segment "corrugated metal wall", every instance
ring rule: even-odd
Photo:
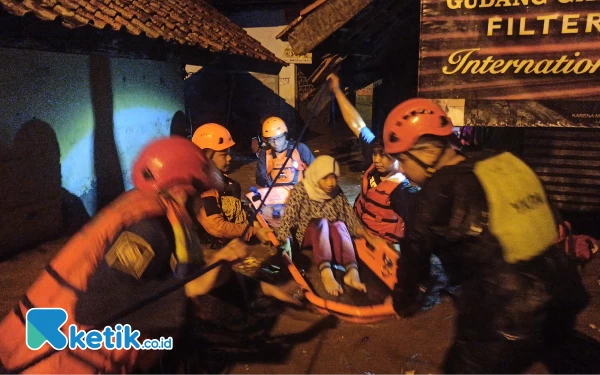
[[[548,128],[540,129],[530,128],[525,131],[522,157],[536,172],[545,185],[550,199],[559,209],[571,211],[600,211],[600,129],[552,129]]]

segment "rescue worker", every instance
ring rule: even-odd
[[[336,74],[330,74],[328,78],[331,90],[335,96],[344,119],[348,126],[358,138],[372,150],[372,163],[363,175],[361,182],[361,191],[353,205],[357,215],[370,233],[378,236],[393,244],[396,250],[401,239],[404,235],[405,223],[407,216],[409,203],[420,188],[413,186],[399,170],[399,163],[395,158],[385,153],[383,145],[373,134],[357,111],[348,100],[340,88],[339,79]]]
[[[100,324],[107,324],[106,319],[171,286],[191,271],[205,265],[201,257],[192,223],[194,215],[189,215],[185,208],[187,201],[206,189],[223,187],[220,174],[193,143],[181,136],[156,140],[144,148],[132,168],[132,177],[135,188],[124,193],[100,212],[68,241],[29,289],[15,308],[0,323],[0,369],[10,372],[39,373],[86,373],[143,372],[156,364],[156,357],[165,352],[133,349],[110,350],[106,346],[97,350],[65,349],[52,352],[50,345],[43,346],[38,350],[30,349],[26,341],[26,317],[31,308],[62,308],[68,313],[67,320],[60,328],[66,336],[71,323],[79,330],[103,329]],[[184,321],[184,309],[187,298],[203,295],[226,282],[231,271],[230,264],[245,258],[247,250],[242,241],[233,240],[206,263],[222,260],[229,262],[188,283],[184,287],[133,312],[110,324],[130,324],[132,330],[140,330],[139,343],[148,338],[178,337]],[[296,304],[291,298],[273,285],[255,284],[265,294]]]
[[[541,183],[535,173],[518,158],[510,153],[488,153],[470,158],[462,154],[449,117],[438,105],[428,99],[410,99],[396,106],[386,118],[383,135],[385,152],[398,158],[406,178],[422,187],[408,223],[398,266],[398,281],[393,295],[395,309],[402,317],[410,316],[419,310],[420,301],[427,295],[430,283],[429,262],[432,251],[439,257],[451,280],[462,285],[462,290],[455,301],[458,309],[454,342],[445,358],[444,369],[445,373],[506,373],[521,372],[554,344],[560,344],[572,331],[576,316],[587,304],[589,299],[576,268],[558,246],[554,246],[558,238],[557,223]]]
[[[288,129],[284,121],[278,117],[268,117],[262,125],[262,137],[270,146],[266,149],[261,150],[259,155],[256,172],[256,184],[262,187],[270,187],[277,176],[282,175],[277,179],[276,186],[294,186],[304,178],[304,170],[314,161],[314,156],[308,147],[303,143],[299,142],[296,148],[292,153],[291,158],[285,166],[283,165],[294,145],[288,137]]]
[[[195,210],[198,214],[197,218],[202,227],[208,234],[210,242],[218,246],[224,241],[239,237],[243,234],[248,223],[248,219],[241,200],[241,187],[239,183],[228,176],[231,158],[231,147],[235,144],[229,131],[224,127],[215,123],[209,123],[201,126],[193,133],[192,142],[202,149],[204,155],[216,165],[224,182],[224,190],[210,189],[202,192],[201,199],[196,201],[197,206]],[[249,241],[253,236],[261,242],[269,242],[268,236],[272,229],[253,226],[247,232],[244,240]]]

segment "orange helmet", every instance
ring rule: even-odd
[[[270,117],[264,121],[262,128],[262,134],[263,138],[270,138],[278,136],[287,133],[288,129],[285,123],[281,118],[277,117]]]
[[[417,141],[421,136],[426,135],[447,136],[453,134],[453,125],[450,119],[444,111],[435,103],[428,99],[418,98],[414,98],[405,101],[394,108],[387,117],[384,124],[383,135],[384,147],[387,154],[396,154],[408,151]]]
[[[199,127],[194,133],[192,138],[192,142],[202,149],[211,149],[215,151],[221,151],[231,147],[235,144],[229,131],[224,127],[215,123],[208,123]]]
[[[222,179],[216,167],[207,159],[199,148],[187,139],[179,136],[172,136],[158,139],[153,141],[143,149],[133,165],[132,172],[133,185],[138,189],[145,191],[159,191],[177,185],[197,186],[200,182],[204,189],[219,188],[222,183]]]

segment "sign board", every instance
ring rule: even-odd
[[[445,99],[456,116],[463,118],[462,125],[484,126],[563,127],[600,127],[600,1],[588,0],[422,0],[419,78],[419,96],[434,99]]]
[[[281,59],[288,63],[292,64],[312,64],[312,53],[308,53],[303,55],[295,55],[290,44],[286,42],[284,50],[283,55]]]

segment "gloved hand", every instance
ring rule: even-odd
[[[284,255],[288,255],[290,259],[292,259],[292,255],[291,244],[289,238],[284,242],[284,244],[283,242],[279,248],[283,256]]]

